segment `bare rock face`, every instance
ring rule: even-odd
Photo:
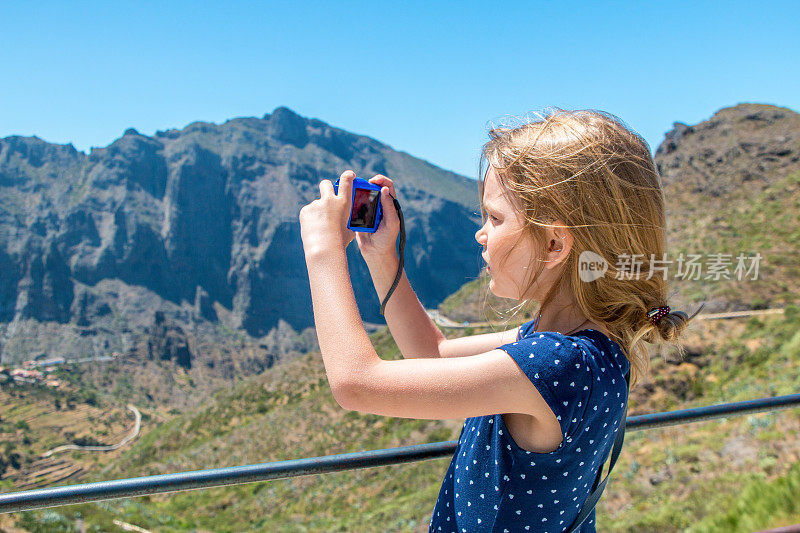
[[[173,361],[178,365],[186,369],[191,369],[193,356],[189,348],[189,343],[186,335],[181,327],[173,324],[167,323],[163,312],[157,311],[154,317],[154,321],[148,332],[148,353],[151,360],[157,358],[163,361]]]
[[[195,298],[194,309],[195,319],[203,319],[214,322],[218,320],[218,317],[214,308],[213,307],[213,303],[208,293],[198,284]]]
[[[335,180],[347,168],[367,179],[380,172],[395,179],[407,229],[406,270],[422,303],[434,308],[468,278],[478,276],[480,248],[473,238],[479,226],[477,182],[441,169],[368,138],[337,129],[319,120],[305,118],[282,106],[261,118],[238,118],[219,124],[195,122],[180,130],[158,131],[151,138],[131,129],[108,146],[83,154],[70,145],[53,145],[35,137],[6,137],[0,144],[0,361],[27,358],[27,354],[15,351],[13,337],[23,330],[12,325],[25,320],[89,327],[101,320],[108,331],[141,333],[157,310],[187,330],[198,322],[218,323],[218,309],[226,309],[227,326],[244,329],[251,337],[266,337],[282,321],[296,332],[313,326],[313,315],[298,218],[300,208],[318,197],[321,179]],[[347,251],[355,295],[366,322],[383,322],[368,271],[354,243]],[[153,343],[153,353],[189,365],[192,358],[175,330],[152,329],[165,339]],[[106,290],[99,287],[110,279],[123,285]]]
[[[740,186],[756,189],[773,180],[775,176],[800,168],[800,114],[786,108],[757,104],[741,104],[734,107],[722,109],[706,121],[692,126],[676,122],[656,151],[655,158],[667,192],[672,192],[676,188],[711,199],[723,197]]]

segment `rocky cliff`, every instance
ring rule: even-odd
[[[84,154],[70,145],[53,145],[35,137],[9,137],[0,140],[0,358],[5,361],[36,356],[38,352],[69,357],[69,350],[84,352],[94,347],[65,342],[41,343],[42,323],[60,324],[71,330],[105,323],[108,349],[118,345],[124,329],[141,332],[165,332],[165,322],[173,321],[187,331],[192,323],[217,321],[224,314],[226,328],[244,330],[252,337],[265,337],[282,321],[298,332],[314,325],[298,218],[300,208],[318,197],[321,179],[335,180],[347,168],[367,179],[380,172],[395,179],[407,230],[406,271],[424,305],[433,307],[479,272],[479,246],[473,238],[479,226],[477,182],[436,167],[365,136],[359,136],[280,107],[261,118],[236,118],[221,124],[198,122],[149,137],[130,129],[110,145]],[[379,302],[355,243],[347,250],[354,290],[364,321],[380,323]],[[188,367],[190,355],[169,353]],[[164,358],[164,339],[156,349]]]

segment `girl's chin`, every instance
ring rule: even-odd
[[[489,289],[496,297],[509,299],[513,299],[518,300],[512,296],[506,295],[501,293],[497,290],[497,285],[494,279],[490,277],[489,284]]]

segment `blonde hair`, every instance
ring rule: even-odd
[[[484,162],[494,169],[503,192],[515,207],[523,222],[519,239],[504,256],[502,263],[524,238],[530,238],[544,258],[547,247],[546,227],[567,227],[573,236],[573,244],[559,277],[539,303],[541,310],[563,289],[574,295],[580,309],[587,318],[604,327],[622,348],[631,365],[631,388],[649,371],[649,352],[645,343],[675,345],[682,357],[685,352],[678,339],[696,312],[690,318],[684,311],[671,311],[654,325],[646,314],[654,308],[667,305],[667,281],[658,265],[665,259],[666,239],[664,198],[659,175],[646,141],[615,115],[597,110],[570,111],[550,107],[550,113],[515,127],[494,127],[489,130],[490,140],[483,146],[479,163],[480,199],[484,189]],[[579,258],[584,251],[591,251],[602,257],[609,266],[604,275],[591,282],[581,281],[579,270]],[[527,295],[546,265],[540,258],[538,264],[529,269],[529,281],[520,295]],[[630,271],[631,262],[618,262],[621,257],[635,258],[640,268]],[[481,215],[485,224],[486,214],[481,200]],[[564,221],[564,226],[553,225],[556,220]],[[520,307],[530,302],[524,299]]]

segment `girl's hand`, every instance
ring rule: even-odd
[[[301,208],[299,215],[301,227],[301,237],[306,255],[333,250],[344,251],[356,235],[347,226],[351,211],[353,182],[356,175],[351,169],[342,173],[339,181],[338,194],[334,193],[333,183],[329,180],[322,180],[319,185],[321,194],[320,198]]]
[[[400,226],[398,213],[395,207],[392,197],[397,197],[392,180],[382,175],[376,175],[368,181],[381,187],[381,194],[382,218],[380,224],[374,233],[362,232],[356,232],[356,240],[360,251],[365,260],[379,259],[392,254],[396,254],[396,243]]]

